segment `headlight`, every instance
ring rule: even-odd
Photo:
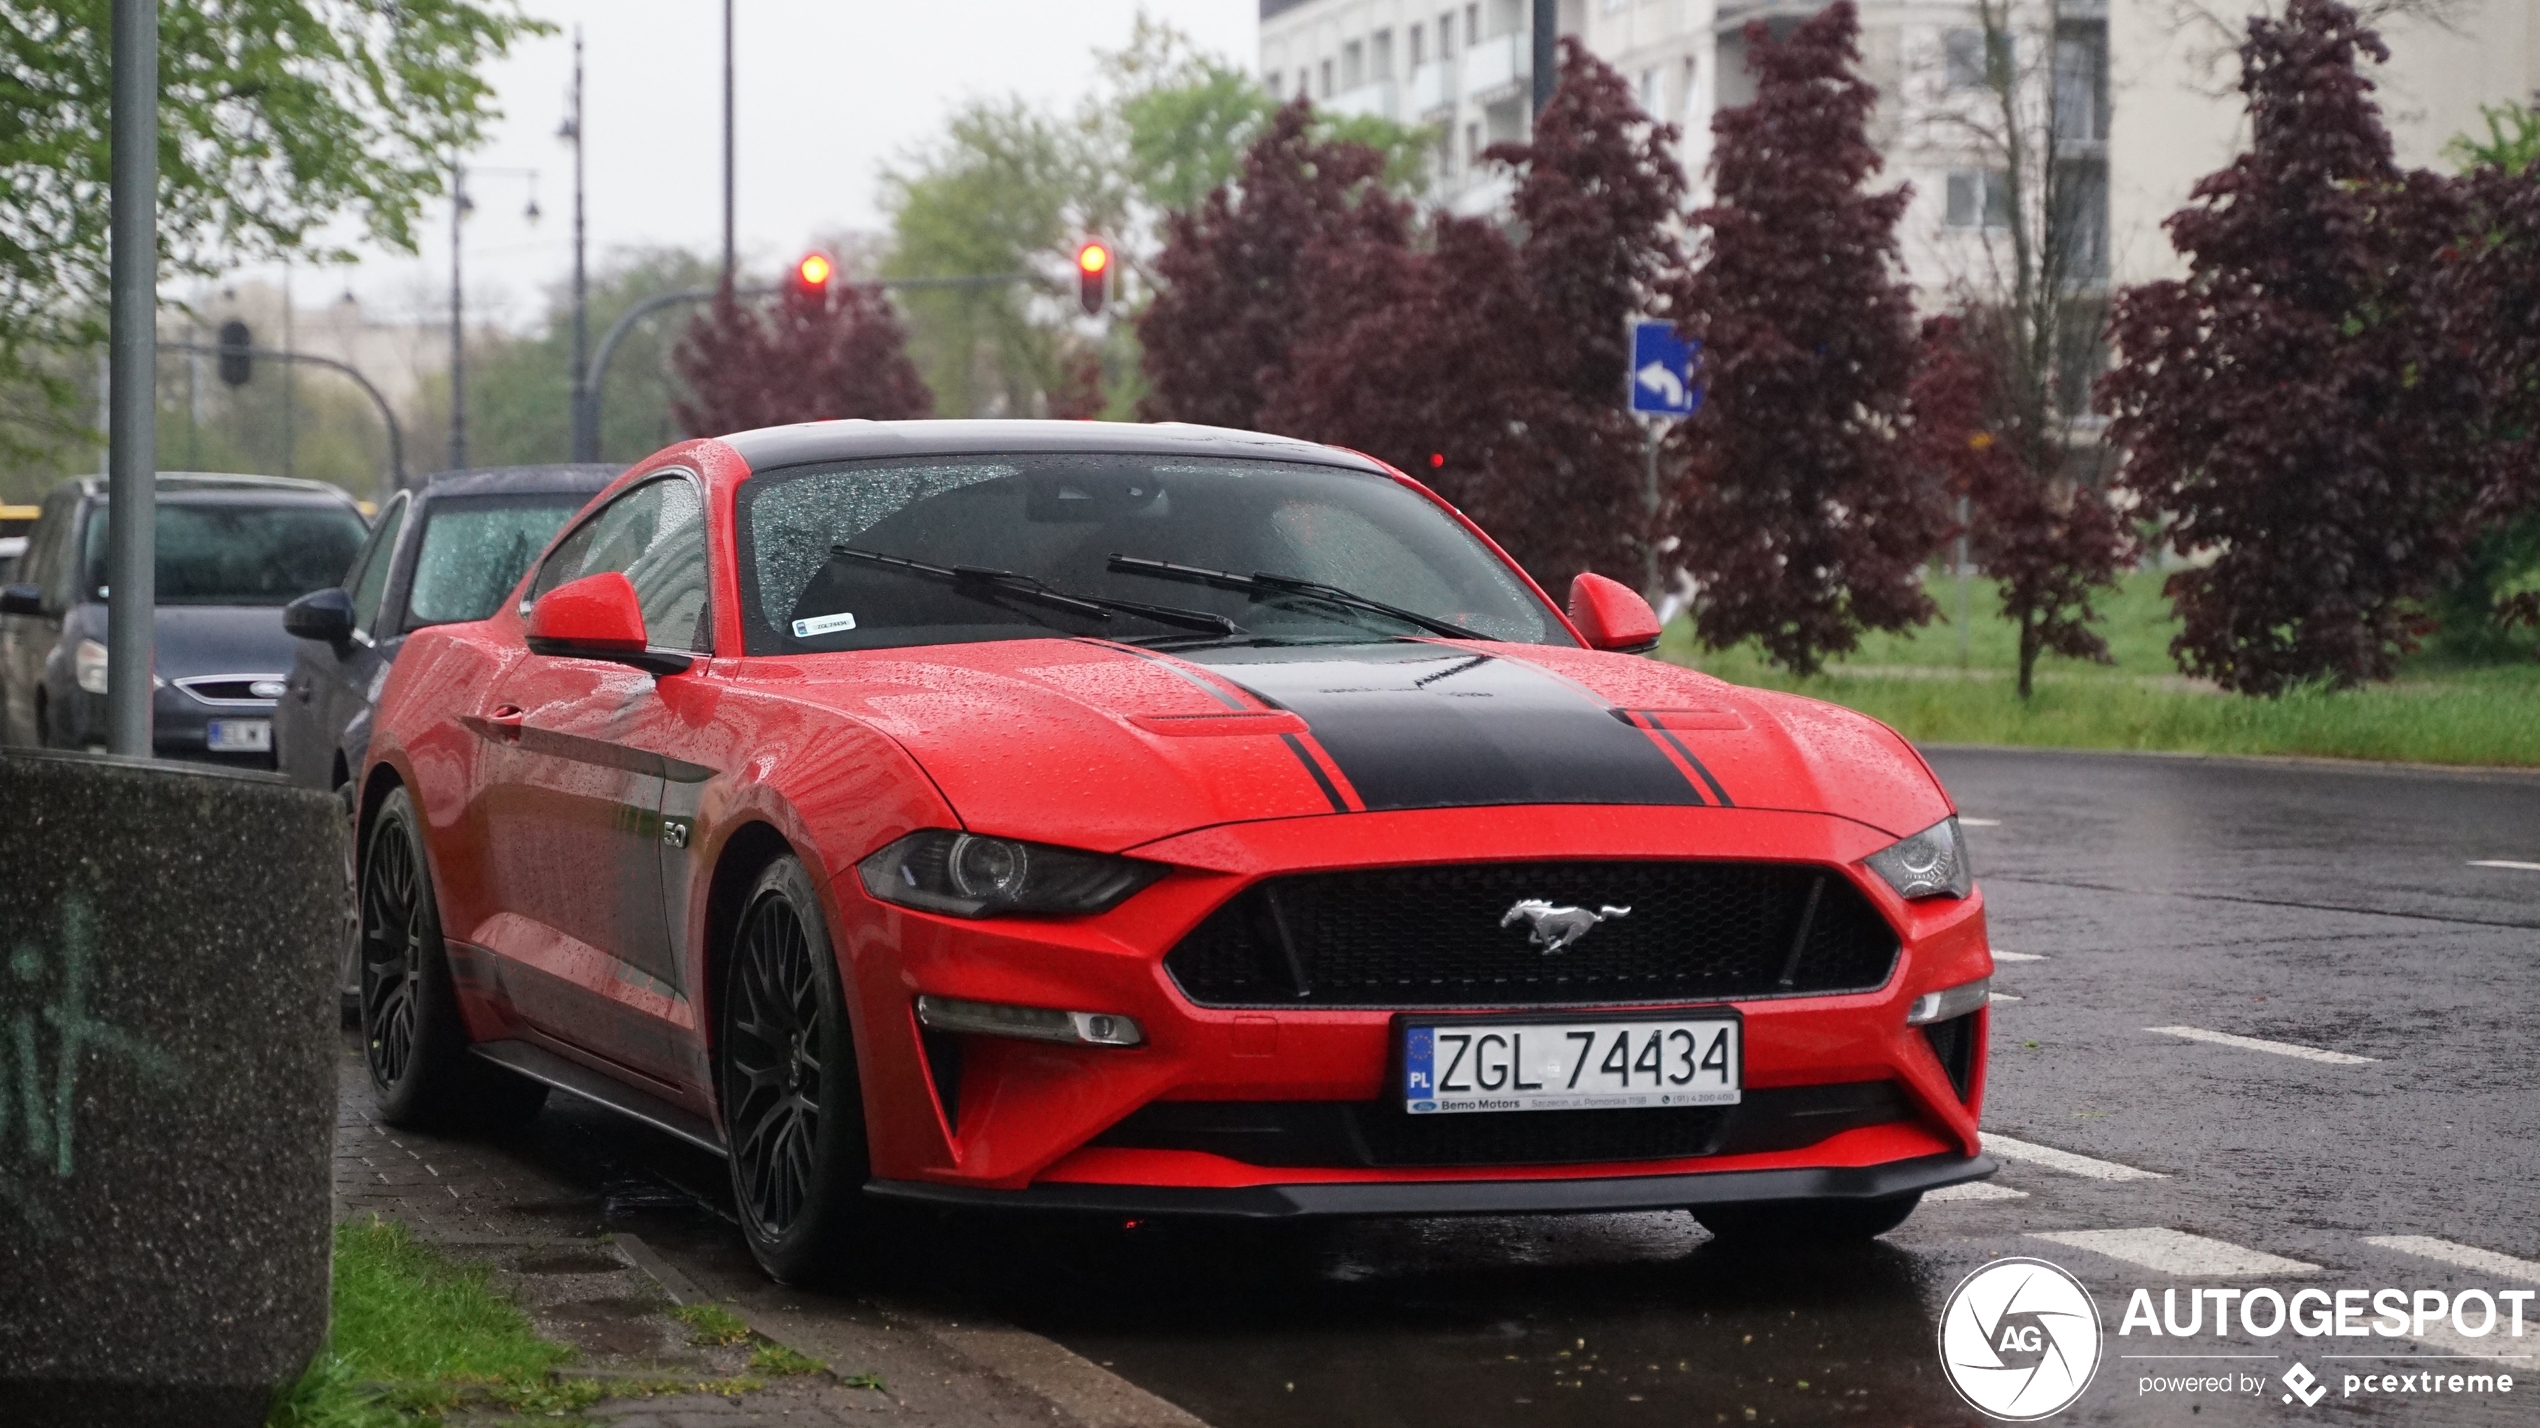
[[[864,859],[857,867],[867,893],[884,901],[967,918],[1014,913],[1079,914],[1106,911],[1164,874],[1163,865],[1109,855],[946,830],[926,830],[906,836]]]
[[[108,673],[109,655],[106,645],[92,639],[82,639],[76,647],[74,654],[74,669],[75,681],[79,688],[91,694],[104,695],[108,693],[109,685]]]
[[[1973,890],[1972,869],[1956,817],[1952,816],[1869,857],[1866,861],[1901,897],[1910,900],[1938,897],[1967,897]]]

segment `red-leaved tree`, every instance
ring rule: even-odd
[[[1514,169],[1514,238],[1492,223],[1436,216],[1426,252],[1337,231],[1318,240],[1306,254],[1303,313],[1291,358],[1267,385],[1261,419],[1266,428],[1363,449],[1423,478],[1490,530],[1536,578],[1557,591],[1582,569],[1643,578],[1656,525],[1643,476],[1643,435],[1626,408],[1627,320],[1654,307],[1663,283],[1683,260],[1669,224],[1684,200],[1682,174],[1670,151],[1677,132],[1640,111],[1627,80],[1568,39],[1555,89],[1528,143],[1494,145],[1483,157]]]
[[[932,396],[906,352],[906,330],[882,293],[841,282],[817,289],[789,282],[775,305],[764,313],[742,305],[727,286],[708,309],[694,317],[673,354],[673,363],[689,394],[674,403],[674,418],[692,435],[709,435],[803,421],[850,418],[903,419],[930,416]]]
[[[2183,626],[2172,648],[2184,668],[2242,692],[2273,695],[2301,682],[2386,679],[2422,627],[2421,602],[2447,580],[2467,536],[2485,388],[2429,287],[2441,254],[2466,228],[2459,186],[2428,172],[2401,173],[2358,57],[2387,58],[2382,42],[2350,9],[2331,0],[2291,0],[2281,20],[2253,17],[2239,55],[2251,126],[2251,149],[2192,189],[2193,204],[2166,221],[2189,273],[2120,293],[2111,325],[2121,360],[2099,383],[2111,440],[2127,452],[2122,477],[2179,552],[2211,555],[2167,582]]]
[[[1314,138],[1312,108],[1301,96],[1282,107],[1244,155],[1236,183],[1212,190],[1196,209],[1167,215],[1164,247],[1148,270],[1158,292],[1137,321],[1149,391],[1139,406],[1143,418],[1256,428],[1266,387],[1288,363],[1305,304],[1301,270],[1317,244],[1404,246],[1410,210],[1383,190],[1385,154],[1370,145]]]
[[[1702,342],[1706,404],[1670,438],[1684,469],[1676,518],[1684,560],[1701,587],[1694,611],[1699,638],[1717,648],[1756,638],[1773,660],[1801,674],[1817,671],[1827,656],[1853,650],[1863,629],[1905,629],[1933,616],[1918,573],[1952,527],[1942,491],[1915,459],[1903,427],[1918,343],[1910,293],[1899,280],[1896,229],[1908,192],[1865,192],[1882,163],[1864,131],[1877,95],[1858,75],[1858,20],[1850,0],[1837,0],[1777,43],[1760,20],[1747,26],[1748,62],[1758,81],[1755,101],[1714,116],[1713,204],[1692,215],[1702,232],[1700,263],[1679,286],[1674,308],[1678,326]]]
[[[2092,594],[2112,584],[2132,556],[2132,536],[2102,490],[2061,477],[2060,460],[2040,471],[2040,434],[2024,429],[2032,419],[2030,403],[2020,400],[2000,366],[2000,336],[1967,331],[1969,325],[2004,320],[1997,311],[1927,319],[1922,328],[1922,357],[1911,395],[1914,443],[1928,469],[1944,473],[1949,492],[1968,497],[1969,548],[1976,568],[1998,582],[2002,613],[2018,630],[2018,693],[2030,697],[2037,658],[2048,653],[2108,663],[2107,643],[2093,628]]]

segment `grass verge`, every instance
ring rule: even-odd
[[[2346,758],[2456,765],[2540,767],[2540,660],[2475,666],[2422,655],[2407,662],[2393,682],[2343,691],[2305,690],[2271,700],[2228,695],[2179,675],[2167,652],[2177,625],[2160,590],[2161,572],[2136,572],[2101,607],[2114,666],[2049,657],[2040,662],[2035,696],[2024,702],[2016,694],[2016,639],[1989,582],[1973,581],[1963,663],[1958,630],[1947,618],[1911,635],[1868,635],[1859,650],[1812,679],[1799,679],[1769,665],[1751,644],[1717,652],[1697,649],[1684,622],[1670,626],[1661,656],[1743,684],[1793,691],[1869,713],[1919,742]],[[1955,589],[1943,578],[1932,589],[1946,613],[1955,610]]]
[[[765,1377],[598,1379],[572,1376],[573,1348],[540,1337],[519,1308],[494,1290],[488,1266],[455,1262],[414,1240],[403,1225],[375,1220],[336,1227],[332,1319],[328,1344],[269,1419],[269,1428],[398,1428],[437,1421],[459,1407],[489,1407],[537,1417],[570,1419],[601,1399],[684,1393],[738,1395],[765,1387]],[[731,1344],[753,1337],[738,1318],[716,1305],[677,1313],[702,1343]],[[826,1371],[822,1364],[764,1339],[753,1350],[750,1375],[786,1376]],[[860,1375],[841,1382],[879,1389],[880,1380]]]

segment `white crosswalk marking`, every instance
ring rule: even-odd
[[[2167,1178],[2164,1174],[2084,1156],[1987,1132],[1980,1137],[1984,1149],[1998,1158],[2032,1163],[2069,1174],[2106,1181],[2124,1181]]]
[[[2375,1058],[2185,1026],[2145,1028],[2149,1032],[2174,1036],[2191,1040],[2337,1065],[2375,1064]]]
[[[2023,1000],[2021,996],[1999,992],[1989,992],[1989,998],[1990,1002],[2007,1002],[2016,1003]]]
[[[2028,1192],[1988,1181],[1972,1181],[1948,1186],[1928,1192],[1923,1197],[1925,1203],[1985,1202],[2027,1198]]]
[[[2402,1235],[2366,1237],[2364,1243],[2378,1247],[2430,1259],[2486,1274],[2540,1285],[2540,1264],[2500,1253],[2427,1236]]]
[[[2000,826],[2000,820],[1967,817],[1962,815],[1958,820],[1963,827],[1995,827]]]
[[[2318,1266],[2169,1228],[2142,1228],[2034,1233],[2031,1237],[2083,1249],[2161,1273],[2177,1276],[2234,1277],[2315,1273]]]
[[[2011,962],[2015,963],[2036,962],[2047,960],[2043,955],[2011,951],[1996,948],[1990,953],[1996,962]]]
[[[2477,867],[2531,871],[2540,871],[2540,862],[2505,860],[2471,860],[2469,865]]]

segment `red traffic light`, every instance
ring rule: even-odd
[[[798,261],[796,272],[797,279],[806,289],[819,289],[827,286],[834,273],[834,265],[826,255],[815,252],[806,255]]]
[[[1099,314],[1107,297],[1108,277],[1113,255],[1107,245],[1099,241],[1088,241],[1081,245],[1076,256],[1076,262],[1079,272],[1079,295],[1081,308],[1088,315]]]

